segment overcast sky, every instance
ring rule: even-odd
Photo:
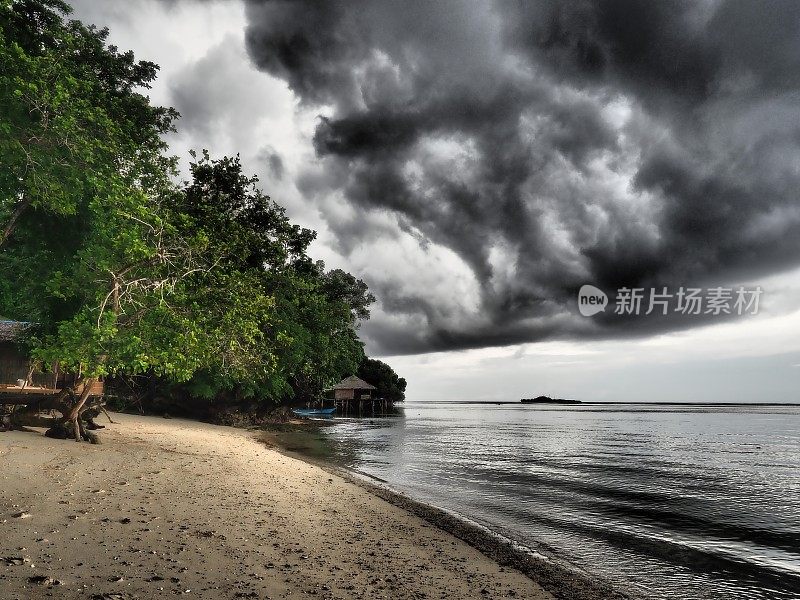
[[[583,3],[456,1],[299,2],[166,0],[74,1],[76,17],[111,29],[110,41],[162,66],[159,80],[149,92],[154,103],[174,106],[183,115],[170,146],[186,165],[187,150],[208,148],[214,156],[239,153],[246,170],[259,175],[264,191],[286,207],[293,220],[320,232],[312,254],[365,280],[379,300],[361,333],[369,353],[384,358],[409,380],[409,399],[511,399],[543,393],[587,400],[800,401],[800,4],[793,2],[623,2]],[[615,314],[616,291],[623,287],[675,292],[682,288],[718,288],[736,290],[762,288],[757,314],[682,314],[671,297],[665,314]],[[583,284],[593,284],[611,297],[606,310],[587,318],[578,311],[577,293]]]

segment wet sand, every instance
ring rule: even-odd
[[[113,600],[158,598],[174,595],[211,599],[258,598],[420,599],[524,598],[534,600],[555,597],[517,569],[502,566],[463,541],[403,507],[382,498],[341,475],[267,448],[252,432],[188,421],[114,414],[119,423],[103,430],[101,446],[47,439],[38,433],[0,432],[0,597],[4,600],[42,598]]]

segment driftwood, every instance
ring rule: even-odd
[[[107,418],[110,424],[118,424],[117,422],[113,421],[113,420],[110,415],[107,411],[105,407],[105,401],[101,401],[98,405],[96,405],[97,409],[103,413]],[[102,426],[98,426],[98,428],[102,428]]]

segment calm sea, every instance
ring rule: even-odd
[[[635,405],[528,406],[515,403],[496,405],[407,402],[400,416],[338,422],[324,432],[336,460],[353,469],[378,478],[420,500],[457,512],[533,549],[544,550],[647,598],[692,599],[800,599],[800,407],[651,406]]]

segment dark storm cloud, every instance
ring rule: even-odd
[[[258,154],[258,160],[264,164],[270,177],[275,181],[279,181],[283,179],[285,171],[284,163],[279,153],[272,147],[268,145],[260,150]]]
[[[453,250],[472,270],[479,288],[478,309],[457,319],[441,317],[436,295],[416,292],[412,281],[399,285],[376,284],[387,319],[368,325],[365,333],[387,353],[508,344],[559,336],[622,336],[692,326],[704,319],[618,319],[610,315],[589,321],[575,316],[574,296],[584,282],[606,289],[736,283],[800,263],[800,211],[797,199],[800,128],[800,4],[793,2],[542,2],[276,2],[248,1],[247,49],[257,67],[286,80],[305,105],[327,107],[313,138],[326,172],[314,180],[316,191],[339,191],[361,213],[389,213],[427,241]],[[345,249],[353,247],[354,228],[336,222]],[[413,318],[423,327],[404,325]]]

